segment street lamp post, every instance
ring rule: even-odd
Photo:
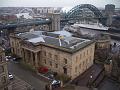
[[[1,29],[0,34],[2,38],[3,31]]]
[[[90,75],[88,84],[89,90],[93,90],[92,85],[92,81],[93,77],[91,72],[91,75]]]

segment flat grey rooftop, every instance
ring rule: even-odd
[[[75,51],[80,49],[92,43],[93,41],[86,39],[85,39],[74,37],[72,35],[71,36],[69,32],[65,31],[60,31],[57,33],[58,32],[53,32],[37,31],[32,31],[34,32],[29,32],[17,34],[17,36],[27,42],[31,43],[33,45],[37,45],[42,44],[56,46],[64,49],[68,49],[68,50],[72,51],[76,50]],[[67,34],[66,36],[65,33],[63,35],[62,32],[66,32]]]

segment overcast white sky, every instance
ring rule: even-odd
[[[97,7],[103,7],[107,4],[113,4],[117,6],[115,7],[120,7],[120,0],[0,0],[0,7],[22,7],[20,6],[29,7],[74,7],[75,5],[82,4],[92,4],[96,6]]]

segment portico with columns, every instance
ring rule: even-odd
[[[22,52],[23,62],[32,66],[35,68],[38,68],[41,64],[41,57],[40,59],[41,55],[41,49],[37,48],[39,49],[34,49],[33,51],[33,48],[29,47],[27,47],[23,45],[22,48]]]

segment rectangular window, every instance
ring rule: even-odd
[[[58,64],[55,64],[55,67],[58,68]]]
[[[81,64],[79,64],[79,68],[81,68]]]
[[[52,58],[52,54],[50,53],[48,53],[48,57],[51,58]]]
[[[55,56],[55,60],[58,60],[58,56],[56,54]]]
[[[88,49],[87,51],[87,56],[88,54]]]
[[[50,66],[52,66],[52,62],[50,60],[49,64],[50,62]]]
[[[92,46],[90,51],[91,53],[92,51]]]
[[[67,74],[67,68],[65,67],[63,67],[64,74],[68,75]]]
[[[78,57],[76,55],[76,62],[77,64]]]
[[[46,64],[46,59],[44,59],[44,63]]]
[[[92,61],[92,57],[90,55],[90,61]]]
[[[81,60],[81,56],[82,56],[80,53],[80,58]]]
[[[83,67],[85,63],[83,60]]]
[[[85,56],[85,51],[84,53],[84,58]]]
[[[64,63],[67,64],[67,60],[68,59],[64,58]]]
[[[5,87],[4,90],[8,90],[8,87]]]
[[[86,59],[86,64],[88,64],[88,59]]]
[[[44,53],[44,56],[46,56],[46,51],[42,52]]]
[[[75,72],[77,72],[77,67],[75,67]]]

